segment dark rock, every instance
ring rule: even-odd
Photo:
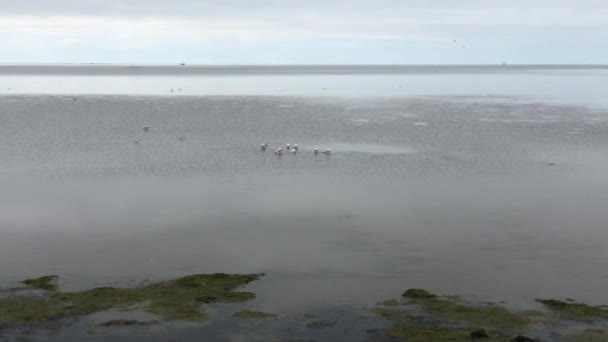
[[[487,332],[483,329],[479,329],[472,331],[470,334],[471,339],[476,340],[476,339],[480,339],[489,338],[489,336]]]

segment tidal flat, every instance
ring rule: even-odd
[[[261,341],[286,340],[349,341],[446,338],[559,341],[603,340],[605,336],[605,308],[608,298],[606,207],[608,188],[608,106],[602,91],[608,75],[602,68],[563,71],[558,68],[482,69],[456,67],[443,71],[384,74],[302,74],[260,75],[254,71],[245,75],[158,75],[144,67],[118,75],[54,74],[0,75],[0,183],[0,295],[5,309],[18,314],[4,315],[0,341],[201,341]],[[183,277],[219,274],[233,275],[235,288],[212,293],[181,286],[172,299],[165,291]],[[274,155],[273,150],[299,144],[297,153]],[[266,274],[244,284],[241,277]],[[332,150],[331,154],[313,153],[315,148]]]

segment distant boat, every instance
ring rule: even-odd
[[[186,64],[184,63],[179,64],[182,66],[186,66]]]

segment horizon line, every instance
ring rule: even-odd
[[[177,63],[166,63],[136,62],[132,63],[126,62],[79,62],[75,63],[53,62],[0,62],[0,66],[140,66],[169,67],[272,67],[367,67],[425,67],[448,66],[460,67],[487,66],[570,66],[577,67],[586,66],[608,66],[608,63],[509,63],[505,62],[497,63],[461,63],[455,64],[447,63],[421,64],[415,63],[400,64],[392,63],[349,63],[339,64],[333,63],[329,64],[313,63],[299,63],[289,64],[285,63],[275,64],[264,63],[260,64],[226,64],[198,63],[187,63],[183,62]]]

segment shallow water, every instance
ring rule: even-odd
[[[405,288],[422,287],[441,293],[474,296],[486,300],[507,300],[513,308],[528,308],[536,297],[570,297],[596,304],[608,303],[607,247],[608,156],[608,113],[599,106],[574,104],[557,91],[553,96],[566,101],[544,101],[533,96],[339,96],[250,96],[245,94],[226,96],[74,95],[0,95],[0,279],[6,287],[27,276],[59,273],[66,288],[80,288],[110,283],[129,284],[200,272],[266,272],[268,276],[248,287],[259,295],[252,306],[266,311],[291,314],[332,305],[364,306],[399,295]],[[271,151],[288,143],[300,145],[300,153],[277,156]],[[311,152],[316,147],[333,149],[330,156]],[[271,144],[268,152],[259,151],[260,143]]]
[[[451,65],[434,65],[420,66],[412,65],[376,66],[372,65],[316,66],[211,66],[103,65],[0,65],[0,94],[48,94],[163,95],[181,96],[188,95],[246,95],[289,96],[391,97],[440,95],[463,96],[486,97],[490,100],[497,96],[511,96],[513,101],[534,99],[546,102],[572,104],[608,108],[608,101],[602,86],[608,81],[608,65],[504,65],[499,66]]]

